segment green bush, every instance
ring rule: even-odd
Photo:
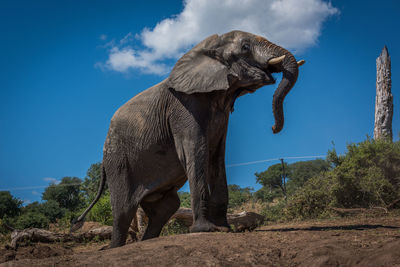
[[[180,199],[180,206],[183,207],[187,208],[191,208],[191,196],[189,192],[178,192],[178,195]]]
[[[299,218],[303,219],[310,218],[320,218],[326,216],[328,210],[328,206],[332,203],[333,199],[332,189],[334,181],[330,175],[326,173],[326,176],[320,176],[314,177],[308,180],[303,187],[296,191],[296,193],[288,199],[287,205],[285,209],[285,215],[286,219],[290,219]]]
[[[15,217],[10,218],[6,215],[1,219],[0,220],[0,234],[7,234],[11,232],[15,226],[13,225],[15,225],[14,220],[15,222]]]
[[[328,152],[328,159],[335,168],[330,171],[312,178],[307,181],[304,186],[295,192],[293,196],[289,198],[286,210],[286,214],[288,218],[317,218],[324,217],[329,215],[329,207],[352,208],[362,207],[367,208],[375,206],[387,207],[395,200],[400,198],[400,142],[393,142],[386,140],[372,140],[368,138],[366,141],[356,144],[350,144],[347,146],[348,152],[344,155],[338,156],[334,150]]]
[[[72,211],[80,209],[83,206],[84,202],[80,187],[81,187],[82,180],[76,177],[64,177],[59,184],[50,184],[45,190],[42,195],[42,200],[52,200],[56,201],[59,205],[61,207]]]
[[[110,198],[110,193],[106,192],[99,200],[96,204],[87,215],[87,220],[89,221],[93,221],[101,223],[105,225],[112,225],[113,223],[112,211],[111,207]]]
[[[72,211],[66,210],[64,216],[57,221],[58,222],[58,226],[62,229],[64,229],[66,230],[70,228],[72,220],[77,218],[82,214],[83,210],[76,211]]]
[[[347,208],[354,207],[360,207],[381,206],[386,207],[394,200],[400,197],[399,191],[400,185],[400,142],[392,142],[385,140],[373,140],[369,138],[367,140],[358,144],[352,144],[348,145],[348,153],[341,159],[339,163],[333,171],[334,177],[337,182],[333,190],[335,201],[334,205]]]
[[[66,209],[60,207],[58,203],[57,202],[53,200],[42,202],[39,208],[39,211],[43,214],[49,219],[50,223],[54,223],[65,215]]]
[[[254,198],[263,202],[271,202],[276,198],[281,197],[282,195],[281,191],[276,189],[272,190],[266,187],[262,187],[262,188],[255,192],[254,194]]]
[[[48,228],[49,224],[49,220],[44,214],[36,212],[26,212],[16,218],[14,222],[14,227],[21,230],[23,229],[30,228]]]
[[[22,201],[18,199],[13,197],[9,191],[0,191],[0,219],[1,219],[5,216],[12,217],[16,216],[20,213],[21,207],[23,202]]]
[[[331,170],[331,165],[328,161],[320,159],[315,159],[317,160],[301,161],[293,163],[288,166],[289,170],[289,175],[288,173],[289,180],[287,184],[289,196],[293,192],[302,187],[307,181],[307,180]]]
[[[87,171],[86,177],[85,177],[81,187],[82,191],[82,193],[86,201],[86,205],[89,205],[94,199],[97,194],[101,180],[102,166],[101,162],[93,164],[92,164]],[[104,192],[109,192],[108,186],[106,182],[103,193]]]
[[[301,161],[290,164],[284,163],[284,169],[282,168],[282,164],[280,163],[272,165],[265,171],[260,173],[255,173],[255,174],[258,183],[264,186],[260,190],[255,193],[255,198],[258,199],[269,202],[276,198],[293,195],[296,191],[304,185],[308,179],[328,171],[331,169],[331,165],[328,161],[320,159],[315,159],[317,160]],[[281,176],[285,174],[285,179]]]
[[[249,187],[243,188],[235,184],[230,184],[232,185],[228,185],[229,200],[228,209],[231,210],[240,206],[251,199],[252,199],[252,192],[251,192],[253,189]]]
[[[176,219],[173,219],[167,223],[163,228],[161,234],[161,236],[173,235],[178,234],[182,234],[189,233],[189,227],[185,226],[183,223]]]
[[[282,165],[283,164],[280,163],[269,166],[267,170],[263,172],[259,173],[255,173],[257,183],[261,184],[265,188],[270,191],[280,190],[281,192],[281,196],[286,195],[287,191],[286,190],[286,185],[287,179],[283,180],[282,174],[285,173],[286,177],[290,174],[290,170],[287,164],[285,162],[284,164],[284,168],[283,170]]]
[[[278,202],[269,204],[262,210],[261,215],[263,215],[265,220],[265,222],[279,222],[284,220],[284,210],[286,206],[286,203],[284,199],[283,198],[278,201]]]

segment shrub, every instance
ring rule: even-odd
[[[313,218],[318,218],[323,217],[326,215],[328,207],[333,200],[332,189],[334,181],[330,175],[326,174],[325,176],[317,176],[309,179],[303,187],[296,191],[296,193],[288,199],[288,202],[285,211],[285,216],[287,219],[302,218],[300,219]]]
[[[11,217],[16,216],[20,213],[20,210],[23,202],[22,201],[18,199],[13,197],[9,191],[0,191],[0,219],[1,219],[5,216]]]
[[[36,212],[28,212],[23,214],[16,218],[14,224],[15,228],[22,230],[22,229],[31,228],[48,228],[49,224],[49,220],[44,214]]]
[[[80,189],[81,185],[81,179],[74,177],[64,177],[59,184],[50,184],[45,190],[42,195],[42,200],[53,200],[57,202],[61,208],[65,208],[71,211],[77,210],[83,206],[84,201]]]
[[[272,202],[275,198],[280,197],[282,196],[281,191],[274,189],[276,190],[272,190],[266,187],[262,187],[262,188],[255,192],[254,194],[254,198],[257,200],[259,200],[265,202]]]
[[[66,209],[60,207],[58,203],[57,202],[53,200],[49,200],[42,203],[41,204],[39,207],[39,211],[47,217],[50,223],[54,223],[65,215]]]
[[[82,193],[88,205],[92,202],[97,194],[101,179],[102,167],[102,166],[101,162],[93,164],[92,164],[87,171],[87,173],[82,184]],[[104,189],[104,192],[109,192],[108,186],[106,182]]]
[[[229,201],[228,208],[231,212],[231,210],[240,206],[251,199],[252,198],[252,194],[251,192],[253,189],[249,187],[243,188],[237,185],[233,184],[229,185],[228,184]]]
[[[292,192],[303,186],[307,180],[314,177],[324,173],[331,169],[330,163],[328,161],[320,159],[315,159],[317,160],[301,161],[293,163],[288,166],[289,170],[289,175],[288,173],[289,178],[288,185],[288,193]]]
[[[276,222],[283,221],[284,219],[284,209],[286,205],[286,201],[282,198],[277,201],[278,202],[273,203],[269,203],[271,204],[265,206],[265,207],[261,213],[261,215],[263,215],[265,219],[265,222]]]
[[[87,220],[92,221],[98,222],[105,225],[112,225],[113,223],[112,211],[111,207],[110,198],[110,193],[106,192],[99,200],[96,204],[87,215]]]
[[[191,196],[189,192],[178,192],[178,195],[180,199],[180,206],[183,207],[187,208],[191,208]]]
[[[360,207],[367,208],[375,206],[380,206],[387,207],[395,200],[400,198],[400,142],[393,142],[386,140],[372,140],[368,138],[366,141],[356,144],[350,144],[347,146],[348,152],[344,155],[338,156],[334,150],[328,152],[328,159],[335,168],[330,171],[312,178],[307,181],[303,187],[296,191],[294,195],[289,199],[286,211],[287,218],[319,218],[329,215],[328,206],[347,208],[355,208]]]
[[[346,208],[353,207],[388,206],[394,200],[400,197],[399,191],[400,185],[400,142],[393,142],[386,140],[371,140],[369,137],[367,140],[358,144],[352,144],[348,145],[348,153],[342,158],[333,172],[337,183],[333,191],[335,198],[335,205]]]
[[[178,220],[177,219],[173,219],[167,223],[163,228],[161,234],[161,236],[164,236],[178,234],[182,234],[189,233],[189,227],[188,227]]]

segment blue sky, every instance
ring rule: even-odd
[[[285,128],[277,135],[272,134],[272,95],[276,85],[262,88],[255,93],[238,99],[230,120],[227,142],[226,165],[274,158],[323,155],[335,144],[336,151],[343,154],[347,143],[363,141],[367,135],[373,136],[376,70],[375,61],[384,45],[388,47],[392,62],[392,89],[395,107],[393,126],[395,140],[399,140],[400,122],[399,107],[400,99],[400,34],[400,4],[396,1],[338,1],[302,0],[317,4],[312,7],[317,9],[312,15],[296,18],[297,10],[290,0],[281,2],[281,12],[291,11],[286,19],[276,14],[254,15],[249,24],[235,24],[242,11],[252,13],[252,8],[263,10],[261,6],[247,7],[231,7],[226,15],[221,7],[212,7],[213,0],[207,7],[188,9],[195,1],[77,1],[2,1],[0,5],[0,26],[1,30],[0,55],[0,189],[11,189],[12,194],[28,202],[40,200],[44,185],[67,176],[84,177],[90,164],[101,161],[103,144],[111,117],[118,107],[135,95],[165,78],[177,57],[205,34],[215,29],[217,33],[231,27],[257,32],[266,32],[265,36],[292,50],[298,59],[305,59],[307,63],[302,66],[297,84],[285,100]],[[262,171],[276,161],[227,168],[228,183],[257,188],[254,173]],[[199,30],[188,36],[184,16],[178,17],[185,10],[199,20]],[[201,20],[207,13],[217,9],[222,14],[213,21]],[[159,34],[165,20],[172,23],[166,35]],[[277,2],[253,0],[257,4]],[[112,55],[120,55],[117,62],[112,60]],[[310,38],[303,33],[311,33]]]

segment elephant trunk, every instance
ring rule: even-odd
[[[298,75],[298,64],[296,60],[292,54],[286,50],[282,48],[279,49],[282,51],[282,55],[286,55],[282,63],[282,79],[280,83],[275,91],[273,98],[273,112],[275,120],[275,124],[272,128],[273,133],[277,133],[281,131],[283,127],[284,123],[283,104],[284,99],[296,82]]]
[[[298,75],[298,66],[304,63],[303,61],[298,63],[295,58],[290,52],[283,48],[276,45],[265,40],[268,44],[264,46],[268,50],[264,52],[269,55],[273,55],[273,59],[268,62],[273,72],[282,72],[282,79],[280,83],[275,91],[273,98],[273,112],[275,120],[275,124],[272,128],[273,133],[277,133],[281,131],[283,127],[284,123],[283,104],[284,99],[296,82]]]

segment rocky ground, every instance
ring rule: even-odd
[[[252,232],[238,233],[203,233],[168,236],[142,242],[132,243],[120,248],[101,250],[107,243],[93,243],[80,246],[73,244],[34,244],[30,246],[19,247],[17,251],[4,248],[0,249],[0,258],[1,266],[75,266],[79,265],[107,266],[111,265],[120,266],[124,265],[137,266],[308,266],[400,266],[400,217],[383,217],[379,218],[360,218],[314,221],[285,224],[278,224],[261,227]]]

